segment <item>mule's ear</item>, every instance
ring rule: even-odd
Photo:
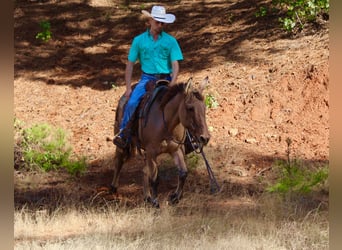
[[[203,80],[199,87],[199,91],[202,93],[207,86],[208,86],[209,82],[209,78],[207,75]]]
[[[190,89],[191,89],[191,87],[193,79],[191,76],[188,80],[187,85],[186,83],[185,93],[188,94]]]

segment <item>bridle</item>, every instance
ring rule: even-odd
[[[189,140],[194,152],[198,154],[201,154],[205,162],[209,177],[210,181],[210,191],[212,194],[220,191],[220,188],[218,184],[211,168],[207,159],[206,158],[203,150],[204,144],[199,142],[195,137],[191,135],[191,133],[187,130],[185,131],[187,137],[188,135]]]
[[[204,145],[203,143],[199,142],[199,140],[190,133],[188,129],[186,129],[185,133],[189,140],[192,147],[193,151],[197,153],[197,154],[202,153]]]

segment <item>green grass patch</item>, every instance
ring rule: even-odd
[[[41,30],[41,31],[36,34],[36,39],[43,40],[41,41],[47,42],[52,38],[51,25],[49,21],[42,21],[39,23]]]
[[[286,138],[287,148],[287,160],[280,160],[275,163],[277,177],[275,183],[269,186],[266,190],[273,193],[290,194],[301,194],[299,195],[307,194],[326,188],[328,177],[328,169],[329,169],[327,164],[306,164],[301,161],[296,159],[292,160],[290,157],[291,152],[290,147],[292,142],[290,138]]]
[[[20,150],[20,154],[23,162],[22,167],[29,169],[39,169],[46,171],[56,170],[64,167],[70,174],[74,175],[83,172],[86,168],[86,157],[77,157],[72,155],[72,148],[67,141],[67,137],[66,133],[63,129],[54,127],[46,123],[40,124],[36,124],[27,128],[22,128],[22,123],[15,121],[15,128],[17,135],[17,150]]]
[[[205,103],[206,107],[210,109],[213,108],[217,108],[219,104],[216,99],[214,95],[210,94],[207,94],[205,98]]]
[[[321,166],[307,166],[297,159],[289,163],[285,161],[280,161],[276,162],[277,179],[274,184],[270,185],[266,190],[270,192],[275,192],[284,194],[291,193],[304,194],[308,194],[319,189],[323,189],[328,177],[328,166],[325,165]]]
[[[201,164],[200,159],[200,155],[195,152],[193,152],[185,156],[185,160],[188,170],[190,171],[194,170],[198,168],[199,164]]]

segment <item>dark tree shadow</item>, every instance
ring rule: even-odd
[[[112,180],[113,174],[112,164],[113,156],[109,155],[108,158],[90,165],[85,173],[79,176],[71,176],[65,171],[56,171],[46,175],[42,175],[36,184],[34,180],[26,185],[20,183],[14,184],[14,205],[15,209],[27,208],[32,210],[45,209],[51,212],[63,208],[104,208],[108,206],[134,208],[143,204],[143,192],[142,188],[143,176],[143,167],[144,163],[142,157],[136,157],[131,159],[124,164],[120,175],[118,192],[120,199],[113,199],[104,192],[102,196],[99,190],[103,188],[108,188]],[[193,169],[188,164],[189,170],[189,174],[184,187],[184,198],[189,200],[192,197],[200,197],[204,200],[213,199],[224,201],[235,199],[253,199],[257,201],[262,196],[267,193],[266,188],[269,183],[260,180],[270,180],[274,175],[276,162],[285,158],[265,156],[242,150],[241,154],[250,156],[243,162],[247,166],[254,164],[262,167],[258,173],[249,172],[249,178],[243,177],[239,180],[233,181],[232,175],[220,173],[219,168],[209,160],[214,175],[221,189],[220,193],[212,194],[210,180],[204,166]],[[161,163],[159,170],[159,179],[158,196],[161,201],[165,201],[171,192],[175,190],[177,186],[178,171],[172,163],[166,161]],[[328,204],[328,193],[312,194],[314,195],[304,197],[299,200],[297,206],[310,210],[320,207],[327,210]],[[321,166],[329,163],[325,160],[302,160],[305,166]],[[192,201],[186,201],[178,206],[181,208],[186,207],[186,203]],[[241,204],[240,208],[245,208],[249,209],[250,206]],[[28,172],[26,175],[31,176],[33,173]],[[106,166],[103,162],[107,162],[110,166]],[[21,173],[25,176],[25,172]]]
[[[144,31],[145,27],[143,22],[139,18],[141,14],[141,8],[149,10],[152,5],[147,2],[113,2],[113,7],[91,7],[88,0],[81,3],[42,1],[35,2],[24,0],[20,0],[15,3],[14,18],[15,78],[19,77],[24,73],[30,72],[33,80],[40,80],[50,84],[56,84],[69,85],[74,87],[87,86],[101,90],[109,89],[111,85],[106,83],[123,84],[124,70],[129,47],[134,36]],[[209,2],[199,1],[193,2],[164,1],[168,11],[175,14],[177,18],[175,23],[166,27],[166,30],[176,36],[183,51],[185,60],[181,62],[181,71],[194,73],[215,66],[215,57],[222,56],[228,61],[235,62],[251,63],[252,54],[247,53],[235,53],[243,41],[258,38],[264,38],[270,41],[278,39],[285,35],[283,31],[278,28],[277,17],[271,15],[263,18],[256,18],[255,14],[261,4],[269,4],[269,1],[261,2],[251,0],[237,1],[213,1]],[[51,23],[52,39],[46,43],[34,37],[40,30],[39,23],[45,20]],[[138,77],[141,73],[137,64],[134,73],[134,77]],[[238,23],[241,23],[241,29],[236,28]],[[282,51],[270,51],[270,53],[278,53]]]

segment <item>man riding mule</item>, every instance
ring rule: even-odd
[[[179,70],[179,60],[183,60],[183,56],[181,50],[177,41],[174,37],[163,31],[163,25],[166,23],[173,23],[176,17],[172,14],[167,14],[164,7],[160,6],[153,6],[151,13],[144,10],[142,12],[147,18],[148,29],[143,33],[134,38],[128,55],[128,60],[126,65],[125,74],[126,90],[125,95],[128,100],[127,104],[125,107],[123,117],[120,126],[120,130],[114,139],[114,144],[120,148],[124,148],[128,145],[130,138],[130,132],[127,126],[142,98],[146,91],[145,87],[148,82],[163,79],[170,81],[170,86],[174,85],[176,82]],[[140,80],[132,92],[131,81],[134,64],[138,59],[141,65],[142,75]]]
[[[111,186],[113,193],[117,192],[120,172],[124,162],[128,158],[135,147],[144,152],[145,162],[143,172],[144,200],[159,208],[157,197],[158,174],[157,157],[163,153],[169,153],[173,158],[179,173],[177,190],[169,198],[172,203],[177,203],[182,196],[183,188],[187,175],[187,169],[184,158],[186,152],[192,151],[185,144],[187,130],[192,136],[192,140],[196,140],[196,145],[202,146],[207,144],[210,137],[205,118],[205,106],[202,92],[209,80],[205,79],[199,89],[194,89],[190,82],[176,84],[179,68],[178,61],[183,59],[181,50],[175,38],[163,31],[163,23],[172,23],[176,20],[174,14],[166,14],[164,6],[153,6],[151,13],[142,11],[148,18],[149,29],[145,32],[134,38],[128,57],[125,74],[126,91],[119,102],[116,112],[114,133],[116,135],[113,142],[117,147],[114,159],[114,176]],[[140,60],[142,72],[141,80],[135,85],[131,87],[131,81],[134,62]],[[149,92],[146,97],[146,89],[155,89],[155,85],[159,91]],[[145,97],[144,101],[140,101]]]

